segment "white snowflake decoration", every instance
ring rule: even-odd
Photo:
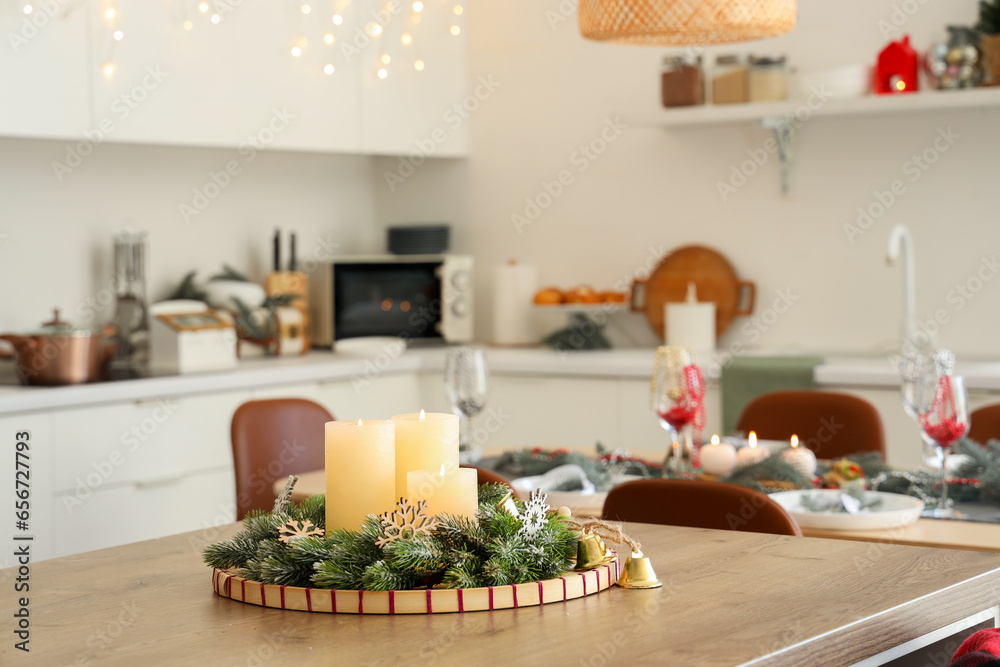
[[[546,502],[547,494],[543,493],[539,488],[531,492],[528,501],[525,502],[523,512],[520,518],[522,525],[520,533],[533,542],[546,523],[547,513],[550,507]]]

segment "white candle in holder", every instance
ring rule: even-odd
[[[768,449],[764,447],[758,447],[756,432],[750,431],[748,438],[748,446],[739,450],[737,454],[737,467],[744,467],[760,462],[771,454]]]
[[[810,479],[814,477],[817,466],[817,460],[815,454],[810,450],[804,446],[800,446],[798,435],[792,435],[790,444],[791,448],[782,452],[782,459],[799,470]]]
[[[737,454],[735,449],[730,443],[721,443],[718,435],[713,435],[710,445],[701,447],[700,460],[701,468],[704,473],[719,476],[724,476],[728,474],[737,466]]]

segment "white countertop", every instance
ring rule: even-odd
[[[424,371],[440,371],[443,367],[444,352],[442,348],[411,349],[396,358],[385,355],[371,359],[316,350],[305,356],[246,360],[233,370],[59,387],[25,387],[14,385],[0,386],[0,415],[192,394],[218,392],[240,388],[337,380],[363,374],[376,363],[380,372],[391,374]],[[569,353],[539,348],[488,348],[488,361],[491,372],[497,375],[541,375],[545,376],[614,378],[648,380],[652,369],[653,351],[649,349],[629,349]],[[815,379],[818,386],[890,388],[899,386],[898,376],[885,357],[832,357],[816,368]],[[1000,391],[1000,362],[971,362],[958,365],[957,371],[965,376],[970,390]]]

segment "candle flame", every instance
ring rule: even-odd
[[[445,465],[442,463],[440,469],[440,473],[438,473],[442,476],[444,476],[446,473]]]
[[[792,448],[797,448],[799,445],[799,439],[797,435],[793,434],[791,437],[790,443]]]
[[[720,439],[718,435],[712,435],[711,440],[711,444],[714,445],[719,445],[720,443]]]
[[[748,436],[749,447],[753,448],[757,448],[757,436],[755,432],[751,431]]]
[[[424,421],[426,417],[424,408],[423,410],[422,408],[419,415],[419,420]]]
[[[360,418],[357,423],[358,426],[363,426],[362,421]]]
[[[674,449],[678,449],[680,445],[680,444],[677,440],[673,441],[672,446]]]

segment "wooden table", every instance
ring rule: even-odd
[[[211,571],[199,561],[202,546],[235,533],[235,525],[46,561],[32,565],[30,576],[31,654],[13,649],[12,569],[1,571],[6,610],[0,623],[0,664],[88,665],[269,664],[293,665],[526,664],[551,665],[840,665],[853,664],[951,625],[977,615],[994,623],[1000,595],[1000,555],[888,545],[873,553],[869,545],[852,542],[634,524],[626,528],[642,542],[665,586],[657,590],[624,590],[616,587],[588,598],[514,610],[410,616],[368,616],[313,614],[256,607],[216,596],[211,589]]]
[[[803,529],[804,536],[811,537],[906,545],[996,552],[1000,552],[1000,524],[951,520],[919,519],[915,523],[905,527],[880,530],[852,531],[840,531]],[[325,493],[324,471],[314,471],[301,475],[291,498],[298,503],[311,495]],[[601,505],[588,504],[582,495],[581,503],[572,508],[575,515],[586,514],[601,515]],[[279,492],[286,480],[275,482],[275,493]]]

